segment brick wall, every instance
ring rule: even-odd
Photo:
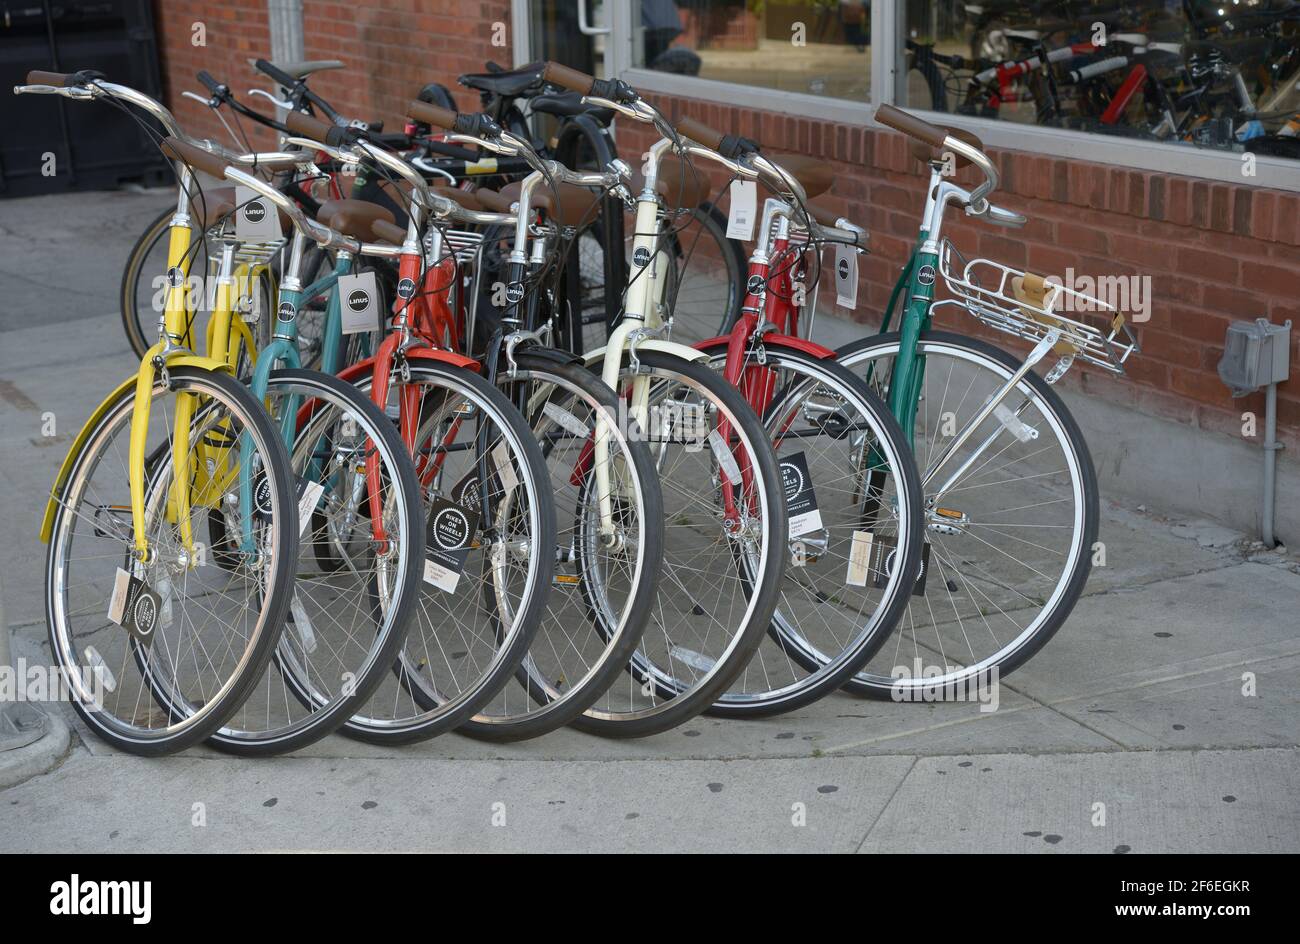
[[[457,89],[456,75],[481,70],[488,59],[511,64],[510,0],[386,0],[382,5],[304,0],[305,59],[341,59],[347,68],[316,75],[310,85],[345,116],[385,120],[386,127],[401,130],[404,107],[422,85],[436,80],[450,87],[464,108],[474,108],[478,96]],[[229,85],[247,104],[246,91],[253,86],[271,89],[270,81],[253,70],[247,59],[270,56],[270,44],[265,0],[229,0],[222,4],[184,0],[157,0],[155,4],[167,101],[185,130],[224,141],[229,137],[208,109],[180,96],[183,90],[204,91],[194,76],[202,68]],[[206,47],[192,44],[193,23],[205,24]],[[504,47],[493,45],[496,23],[505,24]],[[260,146],[274,143],[268,133],[253,139]],[[269,111],[269,103],[261,99],[259,109]],[[248,131],[258,126],[245,122]]]
[[[1227,322],[1235,318],[1293,319],[1300,329],[1300,195],[1013,152],[994,151],[1004,180],[997,202],[1025,213],[1032,222],[1018,233],[950,217],[948,234],[966,255],[979,254],[1050,276],[1073,266],[1076,275],[1151,275],[1153,294],[1151,319],[1137,327],[1143,351],[1131,359],[1125,379],[1081,367],[1071,371],[1064,383],[1152,415],[1227,435],[1240,436],[1242,411],[1254,411],[1262,419],[1262,394],[1233,401],[1215,373]],[[488,57],[508,64],[511,48],[492,46],[493,23],[509,23],[509,0],[391,0],[379,6],[304,0],[307,58],[341,58],[347,70],[322,74],[311,83],[345,114],[380,119],[400,128],[403,105],[423,83],[438,80],[456,92],[455,75],[480,69]],[[841,169],[829,199],[845,216],[870,227],[874,252],[862,262],[858,315],[868,326],[877,323],[897,273],[915,238],[925,180],[899,134],[689,100],[659,99],[666,113],[685,112],[723,130],[751,136],[771,147],[824,157]],[[157,6],[168,101],[184,127],[222,138],[225,133],[204,109],[178,96],[181,90],[199,87],[192,75],[204,67],[241,93],[259,82],[245,60],[270,51],[264,0],[231,0],[224,5],[172,0]],[[1293,381],[1279,389],[1279,425],[1292,457],[1300,446],[1300,385]],[[643,127],[621,127],[620,147],[635,157],[648,142]],[[206,23],[207,47],[192,46],[192,23]],[[1292,362],[1300,365],[1300,330],[1294,331]],[[477,97],[457,91],[460,106],[473,109]],[[978,327],[966,318],[962,330]]]

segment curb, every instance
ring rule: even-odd
[[[67,753],[71,742],[71,734],[68,725],[59,712],[43,711],[47,729],[41,738],[23,747],[8,751],[0,752],[0,790],[7,789],[33,777],[46,773],[58,764]]]

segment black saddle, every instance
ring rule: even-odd
[[[616,113],[611,109],[583,103],[581,95],[575,92],[563,92],[561,93],[543,93],[529,99],[532,111],[550,114],[560,117],[575,117],[585,113],[603,126],[608,126],[613,120]]]
[[[542,73],[546,64],[538,62],[530,64],[511,70],[494,70],[489,66],[490,72],[460,75],[457,80],[461,85],[484,92],[495,94],[504,97],[517,97],[532,91],[540,91],[543,87]]]

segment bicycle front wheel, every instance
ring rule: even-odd
[[[211,735],[239,707],[265,671],[288,609],[298,544],[297,519],[285,446],[263,410],[242,385],[227,375],[191,368],[176,368],[154,385],[146,449],[160,457],[146,469],[144,520],[150,555],[142,562],[135,553],[127,459],[135,390],[129,387],[106,408],[88,434],[58,495],[47,557],[47,617],[52,652],[63,673],[73,707],[91,730],[117,748],[146,756],[179,751]],[[188,514],[179,513],[175,453],[189,473]],[[229,541],[210,530],[212,509],[222,509],[235,540]],[[193,408],[185,443],[174,443],[175,416]],[[253,487],[251,502],[240,499],[240,454]],[[111,611],[117,593],[124,594],[127,611]]]
[[[264,756],[297,750],[327,735],[349,718],[391,672],[419,598],[424,554],[424,520],[413,465],[396,428],[360,389],[335,377],[309,370],[283,369],[270,373],[266,401],[270,413],[283,429],[292,430],[291,463],[300,494],[300,552],[287,622],[276,650],[274,663],[238,711],[209,740],[214,747],[245,756]]]
[[[558,363],[545,353],[516,355],[518,370],[497,377],[498,385],[522,406],[546,457],[557,514],[556,574],[550,597],[529,652],[516,675],[519,685],[508,685],[459,731],[486,740],[514,740],[538,736],[573,720],[601,696],[626,668],[654,608],[663,552],[664,516],[662,492],[650,450],[634,421],[619,409],[618,397],[583,365]],[[602,518],[600,477],[595,466],[593,442],[599,428],[608,439],[608,519]]]
[[[761,358],[750,350],[739,383],[749,402],[762,411],[764,425],[777,453],[791,522],[785,574],[769,636],[725,695],[709,710],[713,715],[760,716],[795,710],[840,687],[880,649],[898,622],[917,583],[924,537],[920,480],[908,441],[887,407],[860,379],[831,359],[822,359],[796,350],[767,345]],[[727,360],[726,342],[705,349],[719,373]]]
[[[386,409],[401,422],[412,451],[423,501],[422,525],[427,547],[419,603],[393,670],[340,731],[375,743],[402,743],[428,738],[460,726],[481,710],[507,685],[526,655],[546,607],[555,569],[556,526],[553,497],[543,454],[526,421],[501,392],[470,370],[434,362],[411,360],[407,379],[394,379]],[[358,384],[369,390],[370,377]]]
[[[638,370],[625,363],[619,389],[636,400],[638,387],[645,384],[646,420],[643,425],[665,497],[664,560],[658,599],[625,679],[618,680],[573,725],[583,730],[614,737],[643,736],[663,732],[699,714],[715,702],[744,670],[771,622],[786,561],[787,524],[776,458],[766,431],[740,393],[705,364],[651,350],[638,354]]]
[[[923,377],[913,430],[914,449],[923,478],[929,563],[922,594],[913,599],[895,637],[845,686],[851,691],[884,699],[919,700],[963,696],[963,686],[994,682],[1032,657],[1061,626],[1077,602],[1089,575],[1098,527],[1098,486],[1089,451],[1077,424],[1054,389],[1032,371],[1016,384],[990,417],[939,467],[935,463],[991,397],[1002,389],[1020,366],[1012,355],[986,342],[945,331],[922,332],[916,353],[923,359]],[[893,365],[899,350],[898,333],[888,333],[849,344],[838,352],[840,361],[887,399]]]

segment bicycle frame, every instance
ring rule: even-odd
[[[645,160],[645,185],[638,196],[630,278],[626,294],[623,317],[613,328],[607,345],[586,355],[587,366],[601,365],[602,380],[612,389],[618,391],[624,351],[628,352],[634,373],[629,389],[630,413],[644,431],[648,429],[649,378],[638,372],[637,350],[641,348],[665,353],[691,361],[706,360],[707,356],[692,347],[658,337],[665,329],[662,314],[666,266],[673,264],[659,244],[659,201],[656,188],[659,159],[673,144],[665,138],[651,147]],[[601,428],[596,438],[595,455],[599,501],[602,526],[613,524],[608,433]],[[739,521],[734,488],[726,476],[721,476],[721,486],[725,521],[733,524]],[[750,492],[751,474],[744,456],[737,457],[746,493]],[[730,424],[723,418],[717,429],[725,444],[730,440]]]

